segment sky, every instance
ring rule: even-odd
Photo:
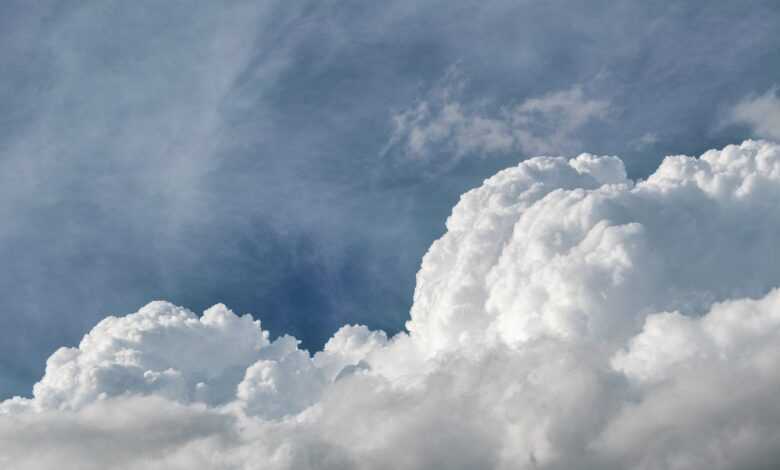
[[[260,321],[269,345],[233,337],[227,325],[214,347],[246,341],[262,349],[274,344],[265,364],[291,362],[318,372],[307,383],[286,382],[291,390],[317,390],[278,404],[275,397],[258,399],[253,372],[266,377],[254,352],[213,365],[218,377],[156,357],[144,365],[153,375],[176,369],[183,376],[175,394],[148,389],[116,413],[177,403],[158,425],[165,427],[189,418],[208,436],[255,416],[285,428],[285,416],[321,406],[324,420],[302,431],[308,438],[281,452],[264,425],[246,425],[267,445],[242,463],[270,454],[294,456],[277,464],[304,467],[295,446],[308,448],[346,412],[333,403],[339,370],[371,370],[391,382],[414,361],[475,342],[520,369],[536,354],[564,355],[559,344],[516,353],[519,344],[541,335],[583,339],[570,348],[592,347],[591,340],[613,349],[592,361],[644,386],[668,364],[640,366],[642,354],[653,354],[652,327],[680,329],[701,336],[713,335],[706,325],[652,316],[677,311],[684,317],[716,314],[721,302],[772,304],[771,289],[779,285],[771,245],[773,174],[764,164],[777,150],[748,143],[722,153],[755,162],[742,168],[725,163],[701,178],[663,159],[670,154],[696,156],[750,139],[780,140],[780,7],[776,2],[482,1],[140,1],[7,1],[0,4],[0,306],[0,399],[32,396],[37,415],[18,411],[32,433],[51,418],[63,426],[90,426],[103,405],[93,397],[139,390],[122,376],[109,386],[97,379],[91,392],[69,390],[57,367],[72,360],[89,376],[90,366],[56,352],[62,346],[92,357],[83,335],[120,335],[135,328],[133,312],[146,312],[152,319],[193,316],[182,324],[217,329],[198,315],[215,304]],[[630,185],[612,207],[581,216],[585,227],[637,219],[616,240],[638,239],[623,252],[628,261],[655,252],[685,260],[677,244],[699,246],[698,257],[628,280],[643,293],[607,306],[609,314],[578,324],[573,309],[535,306],[549,295],[568,300],[588,315],[619,275],[566,273],[553,255],[582,234],[573,223],[555,228],[555,216],[565,221],[569,203],[545,209],[528,181],[563,191],[601,191],[601,185]],[[604,411],[612,418],[584,417],[582,423],[608,422],[590,464],[605,467],[639,461],[655,469],[671,445],[658,444],[658,455],[638,456],[633,444],[620,441],[623,421]],[[472,203],[491,215],[472,227],[466,220],[473,188],[493,188],[485,180],[512,166],[530,173],[491,196]],[[582,449],[575,434],[527,450],[534,465],[563,466]],[[477,359],[460,351],[448,360],[470,362],[460,375],[438,364],[419,388],[440,391],[448,379],[468,388]],[[491,435],[470,428],[441,445],[478,435],[485,437],[485,451],[463,461],[499,468],[507,458]],[[498,210],[508,197],[530,211],[550,210],[536,228],[506,230],[525,219]],[[423,397],[403,395],[432,419],[426,422],[402,421],[418,431],[447,425]],[[743,215],[712,186],[746,180]],[[362,468],[387,465],[367,446],[359,454],[333,456],[335,468],[349,460]],[[541,236],[561,241],[501,262],[495,250],[517,250]],[[626,401],[631,393],[602,384],[615,379],[594,366],[592,394],[607,389]],[[107,316],[131,318],[110,333],[92,330]],[[368,393],[358,405],[375,411],[394,399]],[[699,196],[663,192],[690,183],[717,202]],[[702,409],[691,420],[691,433],[713,416]],[[697,461],[693,453],[665,463],[676,469]],[[517,165],[535,156],[566,157],[525,167]],[[758,433],[765,437],[780,429],[769,417]],[[482,410],[453,392],[451,404]],[[522,424],[512,423],[512,432],[530,442]],[[178,436],[176,452],[191,445],[190,436]],[[399,467],[418,468],[431,462],[411,459]],[[185,392],[199,383],[211,384],[213,391]],[[222,322],[246,321],[217,309]],[[375,387],[351,379],[338,387]],[[577,156],[583,153],[620,156],[616,159]],[[632,412],[651,415],[654,402]],[[212,407],[240,407],[237,416]],[[702,342],[714,352],[727,343]],[[314,355],[328,344],[338,353]],[[75,415],[59,416],[55,410],[69,407]],[[767,361],[778,356],[749,350]],[[590,401],[575,393],[562,399]],[[62,442],[64,456],[77,451]],[[542,293],[559,282],[562,291]],[[607,256],[612,270],[622,262]]]
[[[780,12],[774,2],[712,2],[705,10],[693,2],[425,2],[385,2],[380,6],[357,2],[114,2],[8,2],[0,7],[2,121],[0,125],[0,210],[5,224],[0,236],[0,256],[5,267],[0,274],[0,396],[25,393],[42,374],[44,359],[62,344],[73,345],[102,316],[132,312],[151,299],[167,299],[200,311],[218,301],[263,318],[273,334],[292,333],[314,351],[343,323],[359,323],[396,332],[407,318],[420,259],[432,241],[444,232],[444,221],[460,195],[500,169],[535,155],[575,155],[583,151],[622,156],[631,177],[646,177],[666,153],[692,153],[776,131],[771,125],[756,124],[749,108],[734,108],[755,99],[778,112],[774,93],[780,66],[775,28]]]

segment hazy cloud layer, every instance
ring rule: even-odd
[[[166,302],[152,302],[132,315],[105,318],[74,348],[63,348],[52,355],[31,399],[17,398],[0,403],[0,439],[5,465],[20,469],[68,468],[193,468],[238,469],[408,468],[767,469],[780,457],[780,409],[775,395],[780,383],[780,269],[775,248],[780,222],[780,145],[762,141],[746,141],[699,157],[669,156],[646,181],[628,180],[621,159],[583,154],[575,158],[538,157],[502,171],[463,195],[447,221],[447,232],[429,248],[419,273],[408,332],[391,337],[361,326],[345,326],[313,357],[288,336],[271,340],[259,322],[217,304],[200,316]]]

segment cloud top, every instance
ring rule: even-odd
[[[288,335],[272,340],[259,322],[217,305],[200,315],[165,302],[153,302],[132,315],[104,319],[74,348],[63,348],[52,355],[31,399],[17,398],[0,403],[0,434],[5,462],[16,468],[46,468],[63,461],[67,468],[352,468],[739,469],[765,468],[780,457],[780,412],[775,393],[780,383],[780,293],[780,264],[776,254],[776,235],[780,230],[780,145],[762,141],[748,141],[697,157],[671,156],[646,181],[630,181],[619,158],[583,154],[575,158],[537,157],[503,171],[463,195],[447,221],[447,233],[430,247],[419,272],[408,331],[392,338],[361,326],[345,326],[313,357]],[[138,429],[152,430],[154,438],[138,439]]]

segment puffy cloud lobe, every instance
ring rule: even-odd
[[[748,141],[697,157],[669,156],[647,181],[628,181],[620,159],[583,154],[573,159],[538,157],[501,172],[462,196],[447,222],[447,233],[430,248],[420,269],[408,331],[391,338],[361,326],[345,326],[315,355],[299,349],[296,339],[285,336],[272,340],[250,316],[239,317],[219,304],[200,316],[165,302],[155,302],[128,316],[103,320],[77,347],[55,352],[31,399],[15,399],[0,403],[0,437],[9,444],[5,459],[13,468],[46,468],[59,459],[83,469],[102,461],[121,468],[491,468],[696,469],[769,468],[780,456],[780,408],[775,397],[780,385],[780,267],[774,250],[780,223],[780,145]],[[108,460],[93,460],[96,428],[119,444],[116,450],[99,449]],[[132,436],[145,423],[160,434],[152,443]],[[180,421],[189,431],[176,434],[166,420]],[[40,442],[48,446],[42,455],[24,451]],[[57,433],[66,426],[72,437]]]
[[[277,359],[284,348],[272,347],[266,332],[248,315],[239,318],[221,304],[206,310],[201,317],[183,308],[164,302],[152,302],[134,314],[119,318],[109,317],[100,322],[81,342],[78,348],[61,348],[49,358],[45,376],[34,388],[34,405],[46,409],[77,409],[98,399],[126,394],[156,394],[184,403],[202,401],[211,405],[223,404],[235,394],[235,387],[241,379],[248,365],[267,355]]]
[[[479,188],[464,194],[447,222],[447,233],[433,245],[424,258],[418,277],[411,320],[406,327],[430,350],[453,347],[474,341],[474,335],[486,335],[493,316],[489,312],[491,283],[490,279],[502,265],[501,260],[505,253],[512,256],[506,260],[516,266],[520,260],[514,252],[516,246],[527,242],[518,238],[517,243],[510,243],[519,217],[549,198],[551,191],[565,198],[572,194],[585,194],[580,192],[568,193],[559,190],[579,188],[597,189],[604,183],[627,183],[622,163],[619,159],[607,157],[598,160],[589,155],[582,155],[570,162],[563,158],[538,158],[527,161],[515,168],[505,170],[488,180]],[[546,256],[540,251],[554,233],[544,233],[539,223],[538,244],[516,248],[527,249],[529,257]],[[514,278],[495,280],[497,284],[512,283],[510,291],[521,286]],[[544,216],[554,223],[561,212],[549,213],[545,211]]]
[[[779,282],[780,266],[772,256],[780,223],[777,205],[780,172],[777,146],[750,141],[742,145],[705,153],[700,159],[670,156],[648,180],[635,184],[626,180],[619,161],[584,155],[570,161],[560,158],[533,159],[488,179],[483,186],[464,195],[448,221],[448,232],[427,252],[420,271],[409,328],[430,351],[453,348],[477,340],[493,341],[495,335],[512,344],[547,335],[619,343],[640,326],[647,313],[678,309],[686,313],[702,313],[712,302],[734,297],[762,295]]]
[[[307,352],[298,350],[295,339],[286,336],[288,347],[286,353],[277,360],[270,359],[260,360],[248,367],[243,380],[238,384],[236,396],[249,414],[270,418],[278,418],[304,409],[316,401],[325,383],[323,372],[316,368]]]
[[[731,460],[731,468],[771,468],[780,456],[778,445],[780,437],[780,410],[773,396],[780,385],[780,347],[777,340],[780,333],[780,291],[775,289],[763,298],[731,300],[716,304],[702,317],[687,317],[675,312],[653,314],[647,318],[642,332],[631,340],[627,349],[618,352],[612,359],[612,366],[626,375],[636,396],[636,401],[624,407],[603,433],[596,445],[606,453],[642,462],[643,468],[684,468],[723,467],[723,460]]]

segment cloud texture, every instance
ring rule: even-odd
[[[737,103],[731,111],[730,121],[747,125],[751,128],[754,134],[765,138],[780,139],[780,97],[778,97],[778,86],[775,85],[760,96],[752,95],[742,99]]]
[[[578,84],[567,90],[548,93],[542,96],[531,98],[512,106],[503,106],[497,111],[491,112],[485,103],[470,104],[461,102],[461,95],[466,82],[460,75],[459,69],[456,65],[449,70],[440,84],[414,106],[393,115],[393,133],[383,153],[397,146],[408,158],[421,160],[430,159],[443,147],[452,164],[469,155],[488,156],[513,152],[529,155],[566,152],[578,146],[577,134],[592,121],[606,120],[611,107],[608,101],[589,97]]]
[[[419,272],[408,331],[392,337],[360,326],[344,326],[313,357],[287,335],[271,340],[261,323],[217,304],[200,316],[166,302],[153,302],[129,316],[104,318],[75,348],[63,348],[52,355],[31,399],[17,398],[0,403],[0,462],[14,469],[71,468],[171,468],[262,469],[355,468],[734,469],[768,468],[780,458],[780,408],[776,396],[780,381],[780,266],[776,253],[776,235],[780,230],[780,145],[761,141],[749,141],[695,157],[671,156],[645,181],[630,181],[618,157],[534,158],[499,173],[462,196],[447,222],[447,233],[430,247]]]

